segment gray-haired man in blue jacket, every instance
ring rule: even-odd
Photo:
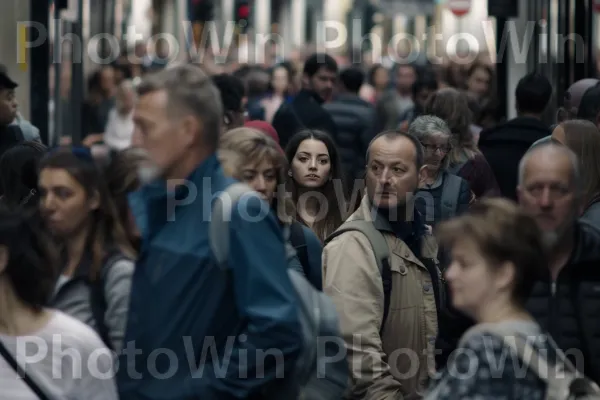
[[[245,196],[233,210],[229,223],[228,273],[219,268],[210,249],[209,228],[212,200],[234,182],[225,176],[215,154],[223,116],[219,94],[210,79],[195,65],[183,65],[162,70],[145,78],[138,88],[139,101],[134,112],[135,130],[133,143],[147,151],[158,178],[131,196],[131,203],[143,235],[143,244],[132,282],[129,319],[117,376],[120,394],[122,399],[193,399],[212,400],[261,398],[262,392],[282,374],[288,377],[301,349],[301,333],[298,307],[293,286],[287,274],[284,240],[275,216],[264,210],[269,208],[257,195]]]

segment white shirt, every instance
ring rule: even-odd
[[[9,352],[14,355],[17,362],[48,397],[52,399],[79,400],[118,400],[117,390],[114,378],[114,357],[91,328],[79,321],[59,311],[52,311],[53,315],[45,327],[33,335],[25,336],[14,336],[0,335],[0,339]],[[13,368],[0,355],[0,400],[37,400],[38,398],[25,382],[19,378]]]
[[[132,136],[134,131],[133,112],[130,113],[124,116],[118,113],[114,107],[109,113],[108,120],[105,130],[104,137],[104,142],[110,147],[116,150],[122,150],[128,148],[131,144]]]

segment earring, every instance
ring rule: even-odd
[[[288,172],[288,176],[291,177],[292,177],[292,172],[290,169]]]

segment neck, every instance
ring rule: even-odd
[[[309,213],[313,215],[317,213],[320,207],[320,202],[318,197],[314,196],[307,196],[306,200],[300,203],[299,203],[304,210],[304,211]],[[298,198],[302,197],[305,193],[314,192],[314,189],[310,188],[300,187],[302,188],[298,188]]]
[[[427,168],[426,170],[427,176],[427,180],[433,183],[437,180],[438,177],[440,172],[440,168]]]
[[[5,278],[0,281],[0,332],[7,335],[14,336],[22,336],[34,333],[45,325],[49,317],[49,313],[44,310],[36,310],[29,307],[18,298],[11,284],[10,285]]]
[[[76,234],[67,240],[66,246],[67,250],[68,258],[67,265],[63,273],[64,275],[71,276],[74,274],[77,268],[80,263],[84,253],[87,242],[89,228],[86,227]]]
[[[496,301],[498,302],[491,303],[486,306],[481,307],[475,318],[478,323],[496,323],[511,320],[532,320],[531,316],[526,311],[521,308],[516,306],[510,301]]]
[[[180,185],[182,180],[186,179],[191,175],[194,170],[215,152],[211,149],[207,149],[203,147],[195,151],[189,151],[187,155],[181,158],[177,163],[165,176],[165,181],[166,179],[168,189],[171,190]]]
[[[561,239],[556,241],[556,245],[552,249],[550,253],[550,264],[549,266],[553,280],[556,281],[560,272],[566,265],[574,249],[575,243],[575,231],[573,227],[566,234],[561,237]]]

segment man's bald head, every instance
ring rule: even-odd
[[[526,174],[528,171],[528,166],[534,162],[538,168],[544,168],[544,166],[555,166],[562,163],[567,170],[571,177],[571,184],[580,192],[582,183],[580,169],[580,164],[577,155],[567,147],[558,143],[548,142],[536,146],[529,150],[522,158],[519,164],[518,186],[520,186],[525,182]]]

